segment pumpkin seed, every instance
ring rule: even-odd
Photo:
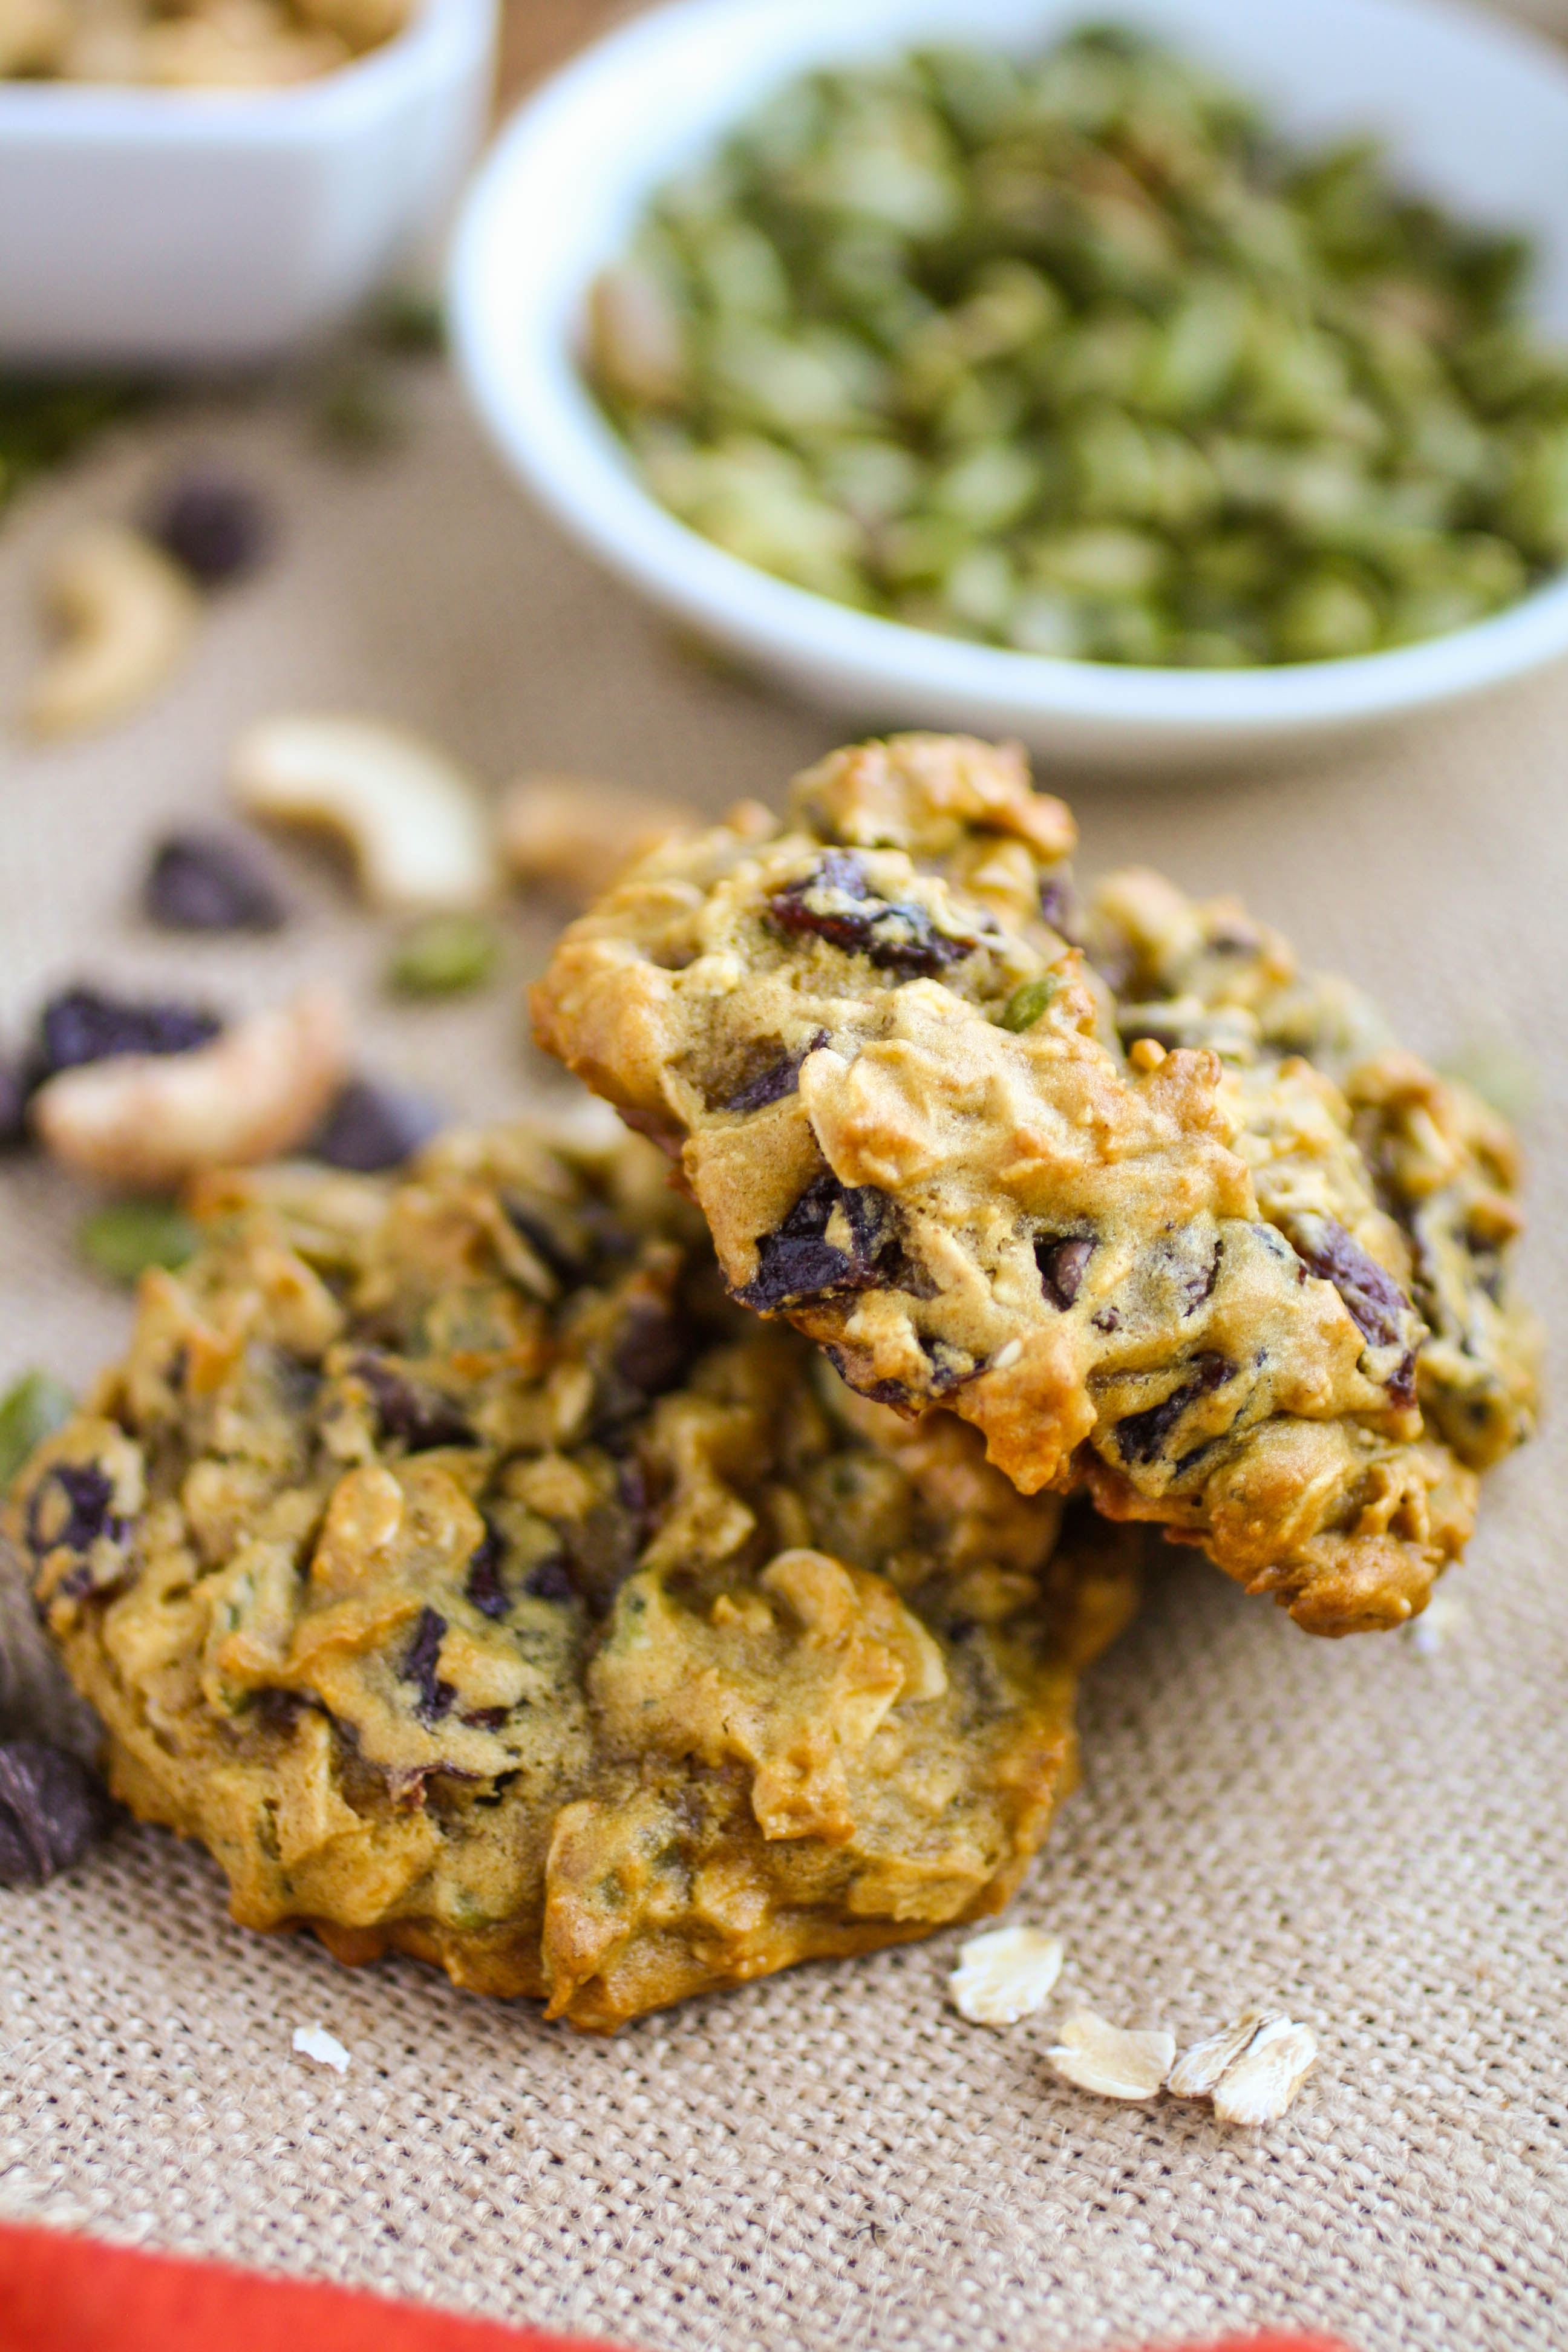
[[[1343,657],[1445,633],[1509,604],[1568,560],[1568,361],[1532,332],[1521,305],[1530,253],[1521,238],[1472,228],[1405,194],[1376,144],[1360,140],[1295,156],[1247,100],[1141,34],[1112,26],[1077,32],[1034,61],[949,47],[804,78],[778,92],[717,151],[658,194],[628,252],[593,289],[585,339],[591,380],[659,500],[730,552],[815,593],[928,628],[1064,657],[1208,667]]]

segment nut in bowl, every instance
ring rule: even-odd
[[[9,49],[10,13],[0,7],[0,363],[29,367],[217,367],[268,361],[342,320],[440,218],[479,141],[489,92],[495,0],[418,0],[400,30],[370,8],[340,14],[339,24],[361,27],[354,38],[292,8],[215,0],[210,6],[152,22],[134,8],[115,18],[120,47],[86,40],[87,10],[28,8],[37,45]],[[77,32],[50,45],[62,21]]]
[[[1311,9],[1192,0],[1134,6],[1121,38],[1079,35],[1080,8],[1014,0],[868,0],[850,16],[821,0],[680,0],[605,42],[523,110],[469,198],[452,281],[457,343],[481,415],[519,477],[591,551],[687,625],[812,699],[867,718],[1006,732],[1075,765],[1157,772],[1297,747],[1481,691],[1568,651],[1568,373],[1549,348],[1568,340],[1568,67],[1529,37],[1415,0],[1322,0]],[[1528,394],[1484,384],[1470,362],[1489,335],[1536,371]],[[1238,356],[1203,384],[1180,367],[1184,320],[1209,354],[1229,336]],[[1527,316],[1510,308],[1516,232],[1535,248]],[[1087,89],[1096,74],[1133,87],[1114,121]],[[1153,152],[1184,108],[1191,140],[1180,156]],[[1371,133],[1385,160],[1352,162],[1347,142]],[[1140,73],[1154,100],[1126,136]],[[1374,215],[1382,246],[1355,242]]]

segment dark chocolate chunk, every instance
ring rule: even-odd
[[[488,1730],[500,1730],[506,1723],[511,1712],[510,1708],[505,1706],[496,1706],[464,1714],[458,1718],[466,1727]]]
[[[587,1274],[591,1261],[591,1247],[584,1234],[572,1229],[574,1222],[558,1206],[509,1193],[502,1202],[508,1220],[531,1248],[547,1271],[563,1286],[569,1286]]]
[[[803,1193],[776,1232],[762,1239],[757,1276],[735,1294],[744,1305],[765,1310],[797,1299],[840,1291],[862,1289],[888,1284],[888,1269],[879,1261],[897,1242],[896,1216],[888,1196],[874,1187],[846,1187],[826,1170]],[[842,1208],[851,1245],[848,1251],[826,1241],[825,1234],[836,1210]]]
[[[18,1740],[0,1743],[0,1885],[40,1885],[71,1865],[108,1830],[112,1815],[109,1799],[89,1769],[73,1754],[38,1741]]]
[[[498,1622],[510,1613],[512,1604],[500,1572],[505,1546],[498,1530],[487,1521],[485,1535],[471,1556],[464,1588],[465,1595],[474,1608],[488,1618]]]
[[[152,506],[146,520],[147,533],[204,587],[210,588],[229,583],[254,570],[267,554],[272,535],[266,507],[250,488],[217,472],[193,471],[172,484]]]
[[[121,1000],[89,987],[72,988],[47,1001],[39,1017],[37,1037],[27,1059],[26,1082],[30,1091],[62,1070],[126,1055],[174,1055],[204,1046],[221,1033],[223,1023],[206,1011],[173,1002]]]
[[[1041,1236],[1036,1238],[1034,1248],[1044,1296],[1049,1303],[1064,1312],[1073,1305],[1096,1244],[1091,1236]]]
[[[679,1384],[692,1352],[693,1336],[675,1311],[660,1301],[647,1299],[631,1302],[614,1347],[612,1360],[615,1372],[647,1397],[663,1394]]]
[[[1066,878],[1047,877],[1041,881],[1037,894],[1042,920],[1070,944],[1080,944],[1078,903],[1071,884]]]
[[[95,1463],[56,1465],[33,1495],[28,1517],[28,1543],[37,1558],[60,1548],[84,1554],[103,1534],[117,1532],[121,1523],[110,1516],[113,1488],[109,1475]],[[67,1507],[63,1520],[59,1518],[58,1497],[64,1496]]]
[[[26,1112],[27,1090],[20,1066],[0,1055],[0,1150],[16,1148],[26,1141]]]
[[[524,1580],[523,1590],[531,1596],[554,1602],[568,1601],[575,1597],[576,1588],[569,1567],[563,1558],[553,1556],[545,1559],[530,1570]]]
[[[1213,1252],[1206,1265],[1191,1275],[1184,1285],[1186,1304],[1184,1309],[1184,1315],[1191,1315],[1212,1297],[1216,1284],[1223,1248],[1223,1239],[1216,1238]]]
[[[1148,1464],[1156,1458],[1165,1440],[1189,1405],[1235,1378],[1237,1367],[1219,1353],[1205,1353],[1193,1359],[1190,1377],[1157,1405],[1124,1418],[1117,1426],[1115,1433],[1119,1451],[1126,1463]]]
[[[752,1112],[785,1097],[797,1090],[801,1066],[808,1055],[828,1044],[828,1031],[819,1028],[809,1044],[795,1054],[784,1055],[770,1063],[726,1099],[721,1107],[733,1112]]]
[[[446,1123],[442,1113],[423,1097],[359,1078],[344,1085],[305,1149],[308,1156],[325,1164],[356,1172],[379,1172],[401,1166]]]
[[[973,952],[980,943],[973,937],[956,937],[939,931],[927,910],[918,905],[891,902],[873,896],[861,863],[847,852],[829,851],[811,873],[774,895],[768,902],[769,917],[775,928],[788,935],[816,935],[845,951],[864,953],[872,963],[904,979],[934,975]]]
[[[584,1519],[562,1530],[574,1575],[573,1581],[596,1616],[607,1614],[621,1583],[635,1569],[640,1539],[640,1523],[619,1506],[606,1503],[592,1508]]]
[[[447,1621],[434,1609],[426,1606],[422,1612],[412,1643],[407,1650],[400,1671],[402,1679],[417,1685],[420,1694],[416,1711],[423,1721],[434,1724],[450,1711],[457,1695],[454,1685],[438,1676],[438,1660],[441,1644],[447,1631]]]
[[[1310,1273],[1331,1283],[1364,1338],[1375,1348],[1402,1346],[1402,1357],[1385,1383],[1392,1400],[1403,1405],[1414,1401],[1415,1357],[1422,1328],[1415,1307],[1398,1285],[1333,1218],[1303,1212],[1289,1221],[1288,1239]]]
[[[903,1382],[890,1378],[877,1381],[858,1390],[869,1400],[901,1411],[915,1404],[914,1392]],[[824,1351],[842,1381],[852,1388],[857,1385],[847,1377],[846,1350],[828,1343]]]
[[[372,1396],[384,1438],[402,1441],[412,1454],[437,1447],[471,1445],[477,1442],[470,1423],[450,1401],[412,1381],[383,1358],[366,1351],[354,1359],[352,1369]]]
[[[156,846],[142,889],[142,905],[148,920],[163,928],[195,932],[277,931],[288,919],[285,903],[256,851],[239,835],[190,829],[167,835]]]
[[[311,1702],[300,1692],[268,1687],[257,1692],[254,1701],[254,1711],[258,1720],[269,1729],[286,1734],[291,1733],[302,1714],[310,1708]]]

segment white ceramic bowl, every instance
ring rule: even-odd
[[[496,0],[426,0],[407,29],[383,47],[321,79],[279,90],[232,93],[0,80],[0,362],[44,366],[219,366],[263,362],[322,331],[350,310],[448,207],[480,138],[490,89]]]
[[[1568,341],[1568,59],[1540,38],[1430,0],[678,0],[606,38],[549,85],[515,117],[469,193],[450,280],[457,345],[477,407],[513,469],[543,505],[605,563],[683,622],[806,696],[865,724],[924,724],[1011,735],[1079,766],[1156,771],[1281,750],[1477,693],[1568,652],[1568,579],[1545,586],[1506,613],[1429,644],[1364,657],[1237,673],[1178,671],[1047,659],[938,635],[857,613],[769,576],[700,538],[648,497],[578,377],[574,358],[586,284],[622,247],[651,191],[789,77],[819,62],[886,54],[936,37],[1034,50],[1089,15],[1142,24],[1227,71],[1308,141],[1368,127],[1386,136],[1405,175],[1469,218],[1532,230],[1542,247],[1541,320]]]

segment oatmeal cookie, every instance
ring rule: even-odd
[[[308,1925],[345,1961],[407,1949],[482,1991],[544,1997],[551,2013],[590,2030],[814,1956],[857,1953],[996,1909],[1018,1882],[1071,1770],[1074,1675],[1115,1633],[1131,1603],[1130,1538],[1016,1494],[956,1421],[913,1427],[844,1389],[797,1335],[745,1315],[724,1297],[704,1230],[646,1144],[570,1152],[516,1130],[442,1141],[398,1181],[286,1170],[213,1180],[197,1203],[209,1232],[188,1267],[145,1277],[130,1354],[21,1475],[9,1524],[74,1679],[105,1721],[112,1787],[138,1815],[205,1841],[229,1877],[235,1917],[257,1928]]]
[[[1124,1051],[1112,992],[1082,950],[1067,864],[1073,827],[1061,803],[1032,792],[1021,753],[958,739],[904,737],[837,753],[795,782],[783,824],[749,805],[716,830],[666,844],[567,931],[534,1000],[538,1037],[678,1159],[736,1297],[820,1340],[852,1387],[910,1413],[943,1404],[983,1430],[993,1460],[1026,1493],[1089,1482],[1105,1511],[1160,1521],[1320,1633],[1404,1622],[1468,1537],[1477,1482],[1416,1400],[1427,1327],[1412,1298],[1413,1253],[1330,1074],[1280,1050],[1243,1079],[1220,1047],[1253,1017],[1245,990],[1202,992],[1217,944],[1167,996],[1169,1045],[1150,1021]],[[1311,1011],[1279,949],[1264,942],[1257,983],[1324,1049],[1336,1018],[1353,1059],[1358,1006],[1324,984]]]
[[[1510,1289],[1509,1255],[1522,1224],[1519,1144],[1510,1123],[1461,1081],[1441,1076],[1398,1045],[1378,1008],[1348,981],[1302,971],[1288,944],[1230,897],[1194,902],[1157,874],[1133,869],[1108,877],[1091,896],[1084,919],[1092,954],[1116,995],[1116,1025],[1125,1045],[1142,1037],[1214,1048],[1228,1065],[1241,1103],[1243,1148],[1252,1162],[1262,1213],[1290,1231],[1292,1171],[1259,1146],[1275,1105],[1301,1085],[1314,1085],[1356,1147],[1348,1165],[1395,1229],[1373,1253],[1398,1272],[1427,1328],[1417,1356],[1417,1393],[1427,1422],[1464,1465],[1484,1470],[1533,1433],[1541,1342],[1533,1316]]]

